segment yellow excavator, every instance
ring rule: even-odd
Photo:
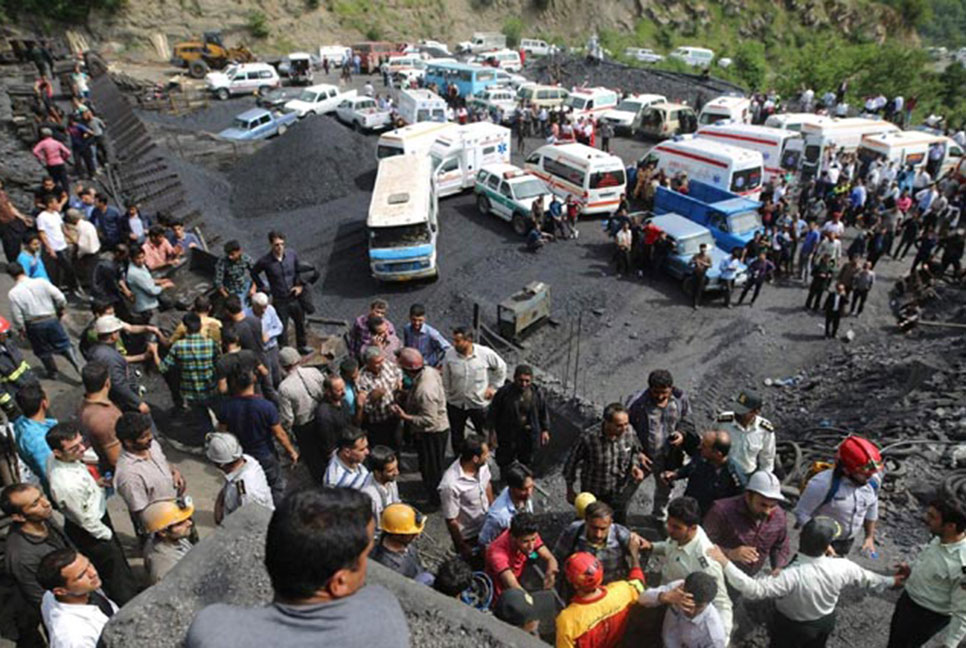
[[[220,32],[213,31],[204,33],[201,41],[187,41],[174,44],[171,64],[183,68],[187,68],[190,76],[194,78],[202,78],[211,70],[219,70],[224,68],[230,63],[255,61],[255,55],[243,45],[232,48],[225,47]]]

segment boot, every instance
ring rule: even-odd
[[[40,358],[43,365],[46,370],[48,380],[49,379],[56,379],[58,372],[58,367],[52,355],[46,355]]]

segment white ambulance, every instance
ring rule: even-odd
[[[619,96],[617,92],[603,87],[577,88],[573,90],[564,102],[566,106],[570,107],[575,118],[583,116],[600,115],[614,108],[618,105]]]
[[[570,195],[577,201],[581,214],[608,214],[614,212],[619,204],[621,195],[626,192],[626,173],[624,165],[620,158],[579,143],[544,145],[526,157],[525,168],[544,181],[553,193],[564,200]]]
[[[790,130],[782,130],[765,126],[736,123],[717,123],[697,129],[696,137],[760,152],[763,159],[765,180],[767,181],[774,177],[797,173],[801,160],[804,144],[801,134]]]
[[[511,130],[505,127],[488,122],[476,122],[458,126],[454,129],[439,135],[432,144],[429,153],[432,164],[438,196],[443,197],[461,192],[474,186],[478,170],[485,165],[500,163],[509,164],[510,158]]]
[[[736,123],[750,123],[751,119],[750,100],[744,97],[724,95],[711,100],[704,104],[698,116],[698,126],[710,125],[720,121],[728,121]]]
[[[443,123],[428,121],[414,124],[383,133],[379,138],[377,145],[377,160],[397,155],[427,155],[431,147],[437,138],[454,131],[458,128],[457,124],[447,122]]]
[[[894,162],[901,167],[909,166],[917,170],[923,168],[927,170],[932,178],[940,178],[955,170],[964,157],[964,150],[958,143],[947,137],[919,131],[901,131],[894,133],[883,133],[863,137],[858,149],[861,171],[865,171],[873,160],[879,160],[883,162]]]
[[[851,152],[857,150],[864,136],[900,131],[895,124],[883,120],[860,118],[836,118],[816,124],[804,124],[802,129],[805,145],[802,166],[803,177],[811,177],[816,175],[828,148],[834,145],[836,152],[842,151]]]
[[[679,137],[655,145],[647,154],[644,161],[655,161],[658,168],[670,176],[685,172],[689,179],[696,179],[726,191],[755,200],[759,199],[763,178],[763,157],[760,152],[721,143],[708,139]]]

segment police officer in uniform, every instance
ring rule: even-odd
[[[760,394],[751,390],[743,390],[736,398],[733,410],[720,413],[717,418],[718,426],[730,434],[732,445],[729,457],[742,475],[743,480],[747,481],[751,474],[759,470],[774,472],[776,453],[776,443],[774,427],[771,422],[760,416],[763,403]]]
[[[898,601],[891,621],[888,648],[917,648],[924,645],[935,635],[945,629],[942,645],[946,648],[956,648],[966,636],[966,512],[962,504],[953,499],[945,498],[931,501],[924,517],[929,530],[935,537],[922,551],[912,565],[900,565],[900,571],[908,575],[904,592]]]
[[[16,344],[7,338],[12,324],[6,319],[0,316],[0,407],[11,422],[18,414],[15,398],[17,392],[22,388],[30,384],[39,384],[38,380],[25,360]]]

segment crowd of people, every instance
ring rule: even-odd
[[[110,617],[145,588],[161,581],[197,543],[191,485],[165,455],[163,427],[143,396],[142,373],[162,374],[180,420],[200,431],[206,458],[225,480],[211,505],[217,525],[249,502],[272,511],[264,554],[275,603],[255,610],[217,603],[202,610],[190,625],[187,647],[328,642],[343,646],[409,646],[409,629],[399,601],[382,587],[364,584],[369,558],[421,586],[463,601],[476,580],[488,583],[484,607],[512,626],[555,640],[558,648],[616,646],[628,635],[672,646],[724,647],[748,629],[735,622],[735,608],[759,599],[777,599],[769,622],[772,646],[814,648],[828,644],[843,587],[904,588],[891,620],[889,648],[921,647],[941,631],[944,646],[955,648],[966,635],[966,514],[962,502],[938,496],[925,509],[925,525],[934,537],[913,562],[885,575],[860,567],[850,555],[876,556],[879,495],[885,468],[878,446],[859,435],[843,437],[830,466],[816,467],[792,508],[779,478],[775,426],[763,416],[764,398],[753,390],[742,390],[708,430],[697,430],[689,397],[667,369],[652,370],[642,391],[605,407],[600,425],[581,433],[569,449],[561,472],[575,517],[547,544],[533,504],[539,455],[555,436],[545,391],[534,368],[522,363],[512,368],[468,326],[434,329],[424,304],[410,304],[405,325],[395,328],[387,301],[376,299],[352,322],[339,366],[317,368],[304,363],[313,350],[307,326],[313,273],[277,230],[268,234],[268,250],[256,260],[236,241],[227,241],[216,265],[212,297],[198,296],[171,331],[158,314],[175,306],[164,294],[177,283],[169,276],[202,241],[179,223],[114,206],[87,181],[71,186],[65,162],[78,154],[45,126],[34,152],[47,170],[27,216],[0,193],[0,226],[11,279],[9,320],[0,317],[0,404],[13,426],[22,479],[0,491],[0,509],[14,521],[6,541],[5,566],[23,596],[17,617],[21,646],[94,647]],[[826,335],[834,336],[851,295],[861,314],[878,259],[898,241],[918,246],[913,272],[943,249],[942,275],[951,267],[961,280],[962,230],[955,230],[964,198],[960,189],[927,181],[906,191],[889,166],[860,169],[848,155],[836,155],[802,191],[798,214],[824,200],[830,218],[822,225],[791,211],[786,180],[769,187],[761,210],[767,231],[730,258],[753,269],[737,303],[775,276],[798,278],[810,285],[807,307],[816,309],[834,275],[837,289],[825,296]],[[666,237],[628,219],[627,196],[611,222],[623,273],[653,271],[667,252]],[[84,386],[71,420],[54,420],[47,392],[12,338],[26,337],[50,380],[61,376],[54,355],[70,363]],[[428,520],[416,503],[441,516],[452,541],[452,557],[428,569],[416,545]],[[146,574],[133,571],[107,509],[107,498],[119,495],[132,522]],[[633,531],[631,509],[643,481],[654,479],[650,518],[664,526],[663,541]],[[653,182],[686,192],[688,182],[643,166],[632,198],[648,200]],[[75,342],[60,321],[69,304],[89,305],[94,317]],[[397,482],[408,450],[415,450],[420,493],[403,497]],[[550,203],[550,233],[567,239],[571,203]],[[651,556],[661,558],[660,585],[650,587],[642,570]],[[535,600],[543,596],[557,602],[551,629]],[[856,240],[843,254],[841,240],[846,224],[861,229]],[[77,82],[74,103],[87,104],[86,87]],[[697,273],[710,267],[702,250],[693,261]],[[801,529],[794,555],[789,526]],[[540,213],[532,229],[547,227]]]

